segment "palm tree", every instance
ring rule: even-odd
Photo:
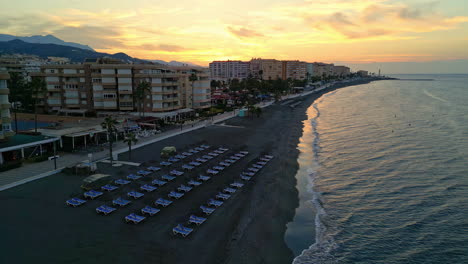
[[[20,73],[16,72],[11,72],[10,75],[10,79],[6,81],[8,82],[8,86],[10,89],[10,101],[12,102],[11,106],[14,113],[15,127],[15,132],[18,133],[18,124],[17,119],[18,105],[19,105],[21,101],[23,106],[27,100],[24,100],[25,94],[25,89],[27,89],[26,84],[23,77]]]
[[[47,90],[46,82],[41,78],[33,78],[28,84],[31,90],[31,94],[33,98],[33,103],[35,118],[35,133],[37,133],[37,109],[38,97],[42,95],[44,95]]]
[[[139,116],[141,117],[143,112],[143,117],[144,115],[144,103],[145,97],[147,92],[151,92],[151,84],[145,80],[143,80],[138,84],[135,95],[136,97],[137,102],[139,111]]]
[[[191,99],[190,97],[191,101],[192,107],[193,109],[193,105],[194,91],[194,82],[198,80],[198,76],[194,73],[193,73],[189,76],[189,80],[191,83]]]
[[[117,130],[116,126],[117,124],[117,120],[113,119],[112,116],[107,116],[101,124],[102,128],[107,130],[107,132],[109,140],[109,147],[111,166],[113,162],[112,148],[113,144],[113,135],[116,130]]]
[[[131,132],[129,133],[128,133],[124,140],[124,142],[128,144],[129,150],[129,160],[131,160],[131,158],[132,144],[136,143],[138,140],[135,134]]]

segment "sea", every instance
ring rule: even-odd
[[[398,75],[399,80],[376,81],[369,84],[347,87],[327,93],[313,103],[307,110],[308,119],[304,123],[303,134],[299,144],[299,169],[296,176],[300,202],[293,221],[288,224],[285,240],[295,255],[294,264],[313,263],[382,263],[389,264],[434,263],[455,264],[468,262],[468,75]]]

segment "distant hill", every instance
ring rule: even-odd
[[[92,48],[87,45],[83,45],[78,43],[70,42],[66,42],[52,35],[47,35],[43,36],[41,35],[37,35],[26,37],[22,37],[4,34],[0,34],[0,41],[9,41],[17,39],[21,40],[28,43],[45,44],[54,44],[73,47],[88,50],[94,51]]]
[[[82,63],[87,58],[92,58],[109,57],[119,59],[125,62],[144,63],[148,61],[138,59],[130,56],[124,53],[120,53],[112,54],[96,52],[92,50],[86,49],[82,49],[68,46],[53,44],[44,44],[28,43],[21,40],[16,39],[10,41],[0,42],[0,54],[16,54],[14,53],[23,54],[29,54],[38,56],[45,59],[50,56],[55,57],[62,57],[69,58],[73,62]]]
[[[174,61],[167,62],[162,60],[148,60],[148,61],[165,65],[174,66],[192,66],[201,67],[198,65],[186,62],[182,62]]]

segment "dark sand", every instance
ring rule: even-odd
[[[135,183],[76,208],[69,208],[64,204],[67,199],[80,194],[81,177],[59,174],[0,192],[0,249],[0,263],[192,263],[291,263],[294,256],[284,241],[285,226],[293,217],[298,203],[295,174],[298,168],[297,159],[298,154],[297,145],[303,129],[303,121],[307,118],[306,110],[320,94],[343,86],[338,85],[320,93],[297,99],[304,102],[292,109],[288,106],[274,105],[265,109],[261,118],[235,118],[226,122],[230,127],[216,125],[171,138],[133,151],[133,161],[144,162],[144,166],[158,165],[161,147],[174,145],[180,150],[205,143],[214,147],[225,146],[233,151],[247,149],[250,154],[201,186],[196,188],[153,217],[138,225],[128,224],[123,221],[125,216],[140,209],[160,197],[167,198],[167,193],[207,168],[199,169],[178,178],[174,181],[108,216],[96,215],[95,208],[104,203],[110,204],[110,199],[122,196],[131,189],[137,190],[140,184]],[[186,239],[173,236],[171,230],[177,223],[185,223],[191,213],[202,215],[198,207],[236,179],[241,171],[259,155],[268,152],[276,157],[266,167],[211,215],[205,223],[195,229]],[[99,172],[111,174],[117,179],[137,171],[137,167],[125,166],[118,169],[99,163]],[[219,157],[208,164],[214,165],[223,158]],[[129,155],[124,153],[120,158],[125,161]],[[180,168],[180,162],[172,168]],[[147,178],[139,183],[151,180]],[[155,173],[153,177],[163,174]],[[366,83],[362,81],[353,84]]]

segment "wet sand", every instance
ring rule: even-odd
[[[138,225],[128,224],[123,221],[125,216],[140,209],[160,197],[167,198],[167,193],[197,174],[206,171],[206,167],[187,173],[154,192],[107,216],[96,215],[95,208],[105,203],[110,205],[110,201],[132,189],[137,190],[140,185],[152,179],[148,178],[105,195],[78,208],[68,208],[64,201],[81,193],[80,187],[83,177],[60,174],[0,192],[0,208],[2,215],[0,219],[1,245],[0,263],[115,263],[291,263],[294,256],[284,241],[285,225],[293,218],[298,202],[295,174],[298,168],[297,159],[298,154],[297,145],[303,129],[303,121],[307,118],[306,110],[316,98],[320,97],[321,93],[297,99],[304,101],[293,109],[288,106],[274,105],[265,109],[261,117],[234,118],[221,125],[211,126],[171,138],[133,151],[132,161],[144,162],[143,166],[157,165],[160,161],[159,152],[165,146],[176,146],[179,151],[204,143],[214,147],[225,146],[231,149],[228,155],[237,150],[249,150],[249,155],[202,185],[196,188],[153,217]],[[186,222],[191,213],[201,215],[199,207],[234,180],[255,158],[264,153],[269,153],[276,156],[266,167],[211,215],[206,222],[199,227],[187,238],[175,237],[170,230],[177,224]],[[129,166],[115,168],[99,163],[100,172],[110,174],[115,178],[122,178],[130,173],[134,173],[140,168]],[[219,157],[207,163],[213,166],[224,158]],[[128,154],[124,152],[119,159],[128,161]],[[338,85],[324,92],[342,87]],[[158,171],[153,177],[164,174]],[[180,168],[180,162],[172,168]]]

